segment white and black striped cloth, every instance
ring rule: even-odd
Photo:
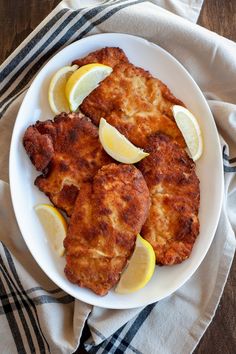
[[[236,228],[235,208],[236,202],[236,103],[235,99],[236,95],[236,44],[195,25],[202,5],[202,0],[159,0],[154,1],[132,0],[98,1],[62,1],[54,10],[1,66],[0,77],[0,241],[0,353],[57,353],[73,353],[77,348],[86,319],[92,336],[84,345],[89,353],[133,353],[188,354],[192,352],[212,319],[224,287],[232,260],[235,248],[234,232]],[[98,308],[76,301],[53,284],[41,271],[28,251],[17,227],[11,204],[8,182],[8,158],[11,134],[16,115],[25,94],[32,80],[45,63],[58,51],[70,43],[86,36],[102,32],[122,32],[138,35],[158,44],[174,55],[187,68],[204,92],[216,120],[221,136],[225,175],[225,198],[221,217],[215,239],[207,256],[195,275],[179,290],[173,295],[157,304],[153,304],[141,309],[118,311]],[[163,7],[182,16],[182,18],[168,12]],[[222,74],[221,68],[227,68]],[[208,280],[204,275],[209,274]]]

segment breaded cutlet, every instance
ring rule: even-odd
[[[176,98],[165,84],[152,76],[149,72],[130,63],[122,50],[118,48],[108,48],[101,49],[90,54],[84,58],[78,59],[73,62],[79,65],[83,65],[94,62],[99,62],[113,67],[112,73],[100,83],[98,87],[91,92],[84,100],[79,108],[85,114],[98,126],[101,118],[105,118],[109,123],[115,127],[133,143],[138,146],[143,147],[146,145],[146,138],[151,134],[158,132],[164,133],[174,138],[181,146],[186,146],[181,133],[178,128],[173,117],[172,106],[176,104],[184,106],[183,102]]]
[[[113,68],[118,64],[124,63],[128,63],[129,62],[123,50],[119,48],[115,47],[107,47],[100,49],[93,52],[82,58],[77,59],[72,62],[72,65],[77,64],[79,67],[87,64],[95,63],[98,63],[109,66]]]
[[[92,183],[87,183],[82,186],[78,197],[75,206],[70,222],[67,235],[64,241],[64,245],[66,250],[66,262],[65,273],[67,277],[71,282],[90,289],[98,295],[106,295],[109,290],[118,282],[121,273],[125,267],[133,251],[135,245],[136,237],[147,217],[150,203],[149,192],[145,181],[140,171],[133,165],[116,164],[112,163],[105,166],[100,169],[94,178]]]
[[[38,176],[35,181],[35,185],[43,192],[47,195],[55,206],[63,210],[70,216],[72,213],[79,190],[82,183],[91,181],[98,170],[104,165],[113,162],[112,158],[106,154],[99,140],[97,127],[86,117],[81,113],[73,113],[69,114],[63,113],[54,118],[54,120],[40,121],[33,125],[27,128],[23,138],[23,144],[32,162],[35,166],[37,170],[42,171],[42,175]]]
[[[157,264],[168,265],[179,263],[188,258],[192,250],[195,241],[199,233],[199,222],[198,215],[200,199],[200,195],[199,180],[195,171],[195,164],[191,158],[187,155],[186,150],[182,148],[171,138],[162,134],[157,134],[148,138],[148,143],[145,149],[150,155],[138,163],[137,167],[140,169],[147,183],[150,193],[151,201],[151,205],[148,217],[141,231],[141,235],[153,246],[156,256],[156,260]]]

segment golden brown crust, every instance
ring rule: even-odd
[[[71,215],[74,205],[81,183],[92,180],[99,168],[106,164],[111,162],[112,160],[104,151],[99,141],[98,134],[98,129],[94,126],[90,120],[80,113],[67,114],[62,113],[52,121],[37,122],[34,126],[29,127],[26,132],[23,141],[25,147],[33,163],[38,160],[37,166],[44,173],[35,179],[35,185],[50,198],[54,205],[62,209],[69,215]],[[47,147],[52,145],[52,152],[48,158]],[[34,146],[33,150],[28,148],[29,144],[29,136],[30,138],[30,144]],[[50,141],[50,144],[45,145],[45,140]]]
[[[43,135],[34,128],[34,126],[29,126],[26,131],[23,138],[23,144],[26,151],[31,161],[34,165],[37,170],[40,171],[44,170],[47,166],[52,158],[54,154],[54,150],[52,140],[50,136],[51,135],[45,134]]]
[[[199,181],[196,175],[194,162],[190,159],[185,150],[169,137],[162,134],[157,134],[148,138],[148,144],[145,149],[151,154],[139,163],[138,166],[146,181],[150,192],[151,200],[151,205],[148,217],[141,231],[141,235],[151,243],[155,251],[157,263],[167,265],[179,263],[189,257],[196,238],[199,232],[199,225],[198,214],[200,198]]]
[[[80,107],[81,111],[92,119],[97,126],[102,117],[115,127],[133,143],[138,146],[144,147],[147,143],[146,140],[149,135],[157,132],[161,132],[171,136],[182,146],[186,146],[184,140],[174,120],[171,107],[175,104],[184,105],[181,101],[174,97],[168,88],[159,80],[152,77],[150,73],[129,63],[124,63],[115,66],[112,73],[104,80],[100,84],[83,102]]]
[[[149,197],[149,192],[145,181],[140,171],[132,165],[123,165],[109,164],[100,169],[94,179],[94,183],[88,183],[83,185],[76,202],[69,226],[67,236],[64,242],[66,253],[66,263],[65,273],[70,281],[79,285],[90,289],[100,295],[104,295],[118,282],[120,275],[133,251],[136,237],[147,217],[150,202]]]
[[[106,65],[107,65],[113,68],[118,64],[128,62],[128,60],[125,54],[122,49],[114,47],[105,47],[89,54],[85,57],[80,59],[77,59],[72,62],[73,66],[75,64],[79,66],[81,66],[92,63],[100,63]]]

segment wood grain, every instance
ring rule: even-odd
[[[236,41],[236,0],[205,0],[199,17],[198,24],[211,30],[219,34],[232,40]]]
[[[224,292],[214,318],[194,352],[194,354],[207,354],[205,353],[214,354],[232,354],[236,353],[236,257],[233,262],[229,276],[225,287]],[[198,24],[227,38],[236,41],[236,0],[205,0],[198,20]]]
[[[60,1],[58,0],[0,0],[0,40],[1,44],[0,49],[0,63],[2,63],[17,46],[26,38],[28,34],[32,32],[37,26],[52,10]]]
[[[2,62],[50,12],[60,1],[56,0],[0,0],[0,38],[1,42],[0,51],[0,62]],[[232,354],[236,353],[236,263],[235,259],[221,300],[215,316],[213,320],[199,344],[193,354],[223,354]],[[230,39],[236,41],[236,0],[205,0],[199,19],[198,24]],[[87,327],[83,334],[82,342],[89,334]],[[82,345],[76,353],[81,354],[86,353]]]

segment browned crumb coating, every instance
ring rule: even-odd
[[[141,228],[147,217],[150,203],[149,192],[145,181],[140,171],[132,165],[123,165],[109,164],[100,169],[94,179],[93,183],[88,183],[83,185],[76,202],[69,226],[67,236],[64,242],[66,253],[66,263],[65,274],[70,281],[79,285],[90,289],[100,295],[104,295],[118,282],[120,275],[133,251],[137,234],[140,232]]]
[[[135,145],[142,147],[146,145],[148,136],[157,132],[162,132],[174,138],[181,146],[185,147],[185,142],[181,133],[177,126],[173,117],[172,109],[173,105],[185,105],[173,95],[166,85],[159,80],[155,78],[148,72],[129,63],[122,63],[115,66],[112,73],[100,83],[98,87],[94,90],[85,98],[80,107],[80,110],[89,117],[98,127],[101,117],[105,118],[108,122],[115,127],[131,141]]]
[[[139,163],[138,167],[143,174],[149,188],[151,199],[151,205],[148,217],[142,229],[141,234],[144,238],[152,244],[156,255],[157,264],[169,265],[179,263],[188,258],[192,250],[195,240],[199,233],[199,221],[198,216],[200,197],[199,181],[195,171],[195,164],[185,151],[174,140],[167,136],[162,134],[157,134],[149,138],[146,150],[151,154]]]
[[[94,63],[98,63],[109,66],[113,68],[117,65],[117,64],[129,62],[123,50],[119,48],[115,47],[105,47],[89,54],[86,57],[77,59],[72,62],[73,66],[75,64],[79,66],[82,66],[88,64]]]
[[[106,153],[103,149],[98,136],[98,130],[89,119],[80,113],[72,113],[70,114],[62,113],[53,120],[38,122],[26,130],[23,140],[24,147],[31,160],[37,169],[44,173],[37,177],[35,181],[36,186],[49,197],[55,206],[65,211],[67,215],[71,215],[78,192],[82,183],[92,180],[97,171],[104,165],[113,161]]]

